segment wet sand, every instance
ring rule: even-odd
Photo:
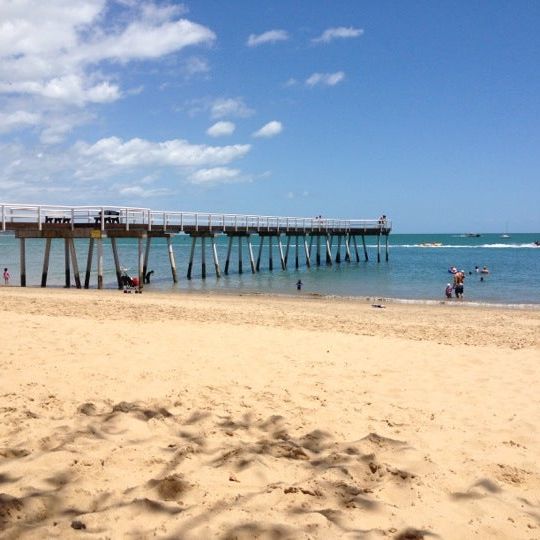
[[[538,428],[540,405],[540,312],[470,307],[385,304],[383,309],[359,300],[249,296],[134,294],[92,291],[23,289],[0,288],[1,377],[0,382],[0,537],[5,538],[146,538],[217,539],[440,538],[540,539],[540,436]]]

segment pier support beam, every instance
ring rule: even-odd
[[[148,271],[148,266],[149,256],[151,245],[151,237],[149,236],[148,235],[146,243],[146,247],[144,256],[143,271],[143,283],[145,278]]]
[[[331,245],[332,239],[330,235],[326,235],[326,264],[328,265],[332,265],[332,260]]]
[[[310,256],[311,252],[311,248],[308,249],[307,239],[305,235],[304,236],[304,247],[306,260],[306,264],[309,269],[311,266],[311,261]]]
[[[260,245],[259,243],[258,258],[257,256],[256,270],[259,271],[260,269],[260,264],[262,252],[264,241],[264,236],[260,236],[259,234]]]
[[[73,237],[68,239],[68,240],[71,259],[74,276],[76,288],[81,290],[81,283],[78,263],[75,246]]]
[[[251,269],[252,273],[256,272],[255,262],[254,260],[253,249],[250,236],[248,236],[247,239],[249,256]]]
[[[278,235],[278,249],[280,257],[281,266],[282,270],[285,270],[286,269],[286,265],[283,252],[283,248],[282,244],[281,237],[282,236]]]
[[[92,262],[93,254],[94,242],[94,238],[90,238],[89,241],[87,261],[85,279],[84,288],[87,289],[89,288],[90,279]]]
[[[345,237],[345,260],[346,262],[350,262],[351,261],[350,242],[350,236],[348,233]]]
[[[242,237],[238,235],[238,273],[242,275],[243,271],[242,264],[243,264],[242,257]]]
[[[47,238],[46,240],[43,264],[41,284],[41,287],[46,287],[48,272],[50,253],[51,244],[52,240],[51,238]]]
[[[20,281],[21,287],[26,287],[26,261],[25,238],[20,238]]]
[[[219,278],[221,277],[221,272],[218,257],[216,244],[214,235],[211,237],[212,247],[213,257],[215,269],[216,277]]]
[[[364,255],[366,263],[369,260],[368,255],[368,253],[365,240],[365,237],[366,236],[362,235],[362,240]]]
[[[120,262],[117,247],[116,238],[111,237],[110,242],[111,240],[111,245],[115,267],[116,274],[117,280],[117,285],[119,290],[122,290],[123,287],[121,278],[122,274]]]
[[[97,238],[97,267],[98,265],[97,273],[98,271],[97,279],[97,283],[98,289],[103,289],[103,242],[102,238]]]
[[[138,237],[138,268],[139,288],[140,291],[143,287],[144,283],[144,258],[143,241],[143,237]]]
[[[297,234],[295,237],[295,269],[298,269],[299,267],[299,238]]]
[[[192,272],[194,255],[196,242],[196,237],[192,235],[192,241],[190,255],[188,266],[187,277],[188,280],[191,280],[192,276]]]
[[[336,256],[335,261],[337,264],[341,263],[341,249],[342,235],[338,235],[337,248]]]
[[[356,263],[360,261],[358,249],[356,236],[354,235],[351,237],[353,238],[353,242],[355,250]]]
[[[202,279],[206,279],[206,253],[205,242],[205,238],[203,235],[201,238],[201,275]]]
[[[317,234],[316,258],[316,265],[319,266],[320,266],[321,262],[321,236]]]
[[[380,263],[381,261],[380,245],[381,235],[379,235],[381,234],[377,235],[377,262]]]
[[[232,248],[233,236],[229,234],[228,241],[228,246],[224,273],[228,276],[229,271],[230,257]]]
[[[273,238],[270,234],[270,236],[268,236],[269,246],[269,270],[272,271],[273,271]]]
[[[287,266],[288,262],[289,252],[291,240],[291,236],[287,236],[287,241],[284,259],[285,264],[285,268]],[[296,236],[296,240],[298,240],[298,236]]]
[[[70,276],[70,261],[69,242],[69,238],[65,238],[64,241],[64,248],[65,270],[65,288],[70,288],[71,283]]]
[[[387,234],[385,237],[385,259],[387,263],[389,259],[389,252],[388,241],[389,239]]]
[[[172,244],[172,240],[170,236],[168,236],[167,239],[167,246],[169,259],[170,263],[173,282],[173,283],[177,283],[178,282],[176,265],[174,253]]]

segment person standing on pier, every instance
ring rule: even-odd
[[[9,285],[10,274],[9,273],[8,268],[4,268],[3,276],[5,285]]]

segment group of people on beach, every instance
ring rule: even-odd
[[[464,290],[465,270],[458,270],[456,266],[451,266],[448,271],[453,275],[453,283],[448,283],[445,289],[445,295],[447,299],[451,299],[453,293],[456,297],[454,298],[463,299]],[[482,274],[479,281],[484,281],[484,275],[490,273],[489,269],[484,265],[481,270],[479,266],[475,266],[474,272],[478,274]],[[473,272],[469,270],[469,275],[473,275]]]

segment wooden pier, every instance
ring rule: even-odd
[[[249,258],[249,268],[252,273],[259,272],[264,264],[263,249],[267,249],[267,265],[270,272],[278,265],[283,271],[293,264],[298,269],[303,259],[306,266],[330,265],[361,260],[358,244],[359,236],[362,242],[363,260],[369,260],[365,237],[369,236],[377,239],[377,262],[381,263],[381,244],[384,240],[384,259],[389,261],[388,240],[392,225],[387,219],[341,219],[286,217],[186,212],[157,211],[145,208],[132,208],[116,206],[59,206],[16,204],[1,204],[2,231],[12,231],[19,240],[20,256],[20,286],[26,286],[26,239],[44,239],[44,250],[41,286],[46,287],[52,239],[64,241],[65,287],[72,286],[71,272],[76,288],[89,288],[95,248],[97,265],[97,288],[103,288],[103,239],[110,239],[118,284],[122,289],[122,268],[116,242],[117,238],[133,238],[138,240],[138,278],[141,289],[147,272],[152,238],[166,238],[173,283],[179,281],[172,242],[172,236],[183,234],[191,237],[187,279],[192,279],[194,261],[197,245],[201,248],[201,278],[207,278],[206,247],[208,242],[211,247],[215,277],[219,277],[230,272],[233,243],[237,245],[239,274],[244,271],[243,260],[244,247]],[[88,249],[84,282],[81,278],[74,240],[88,240]],[[216,237],[224,235],[228,238],[226,262],[222,272],[216,245]],[[259,248],[255,259],[252,241],[252,236],[259,236]],[[291,253],[291,243],[294,238],[294,254]]]

